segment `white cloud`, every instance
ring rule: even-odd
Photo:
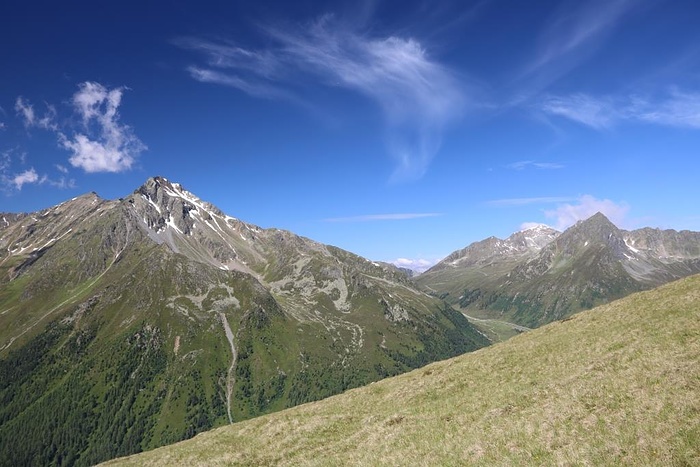
[[[55,122],[56,111],[54,107],[46,103],[47,110],[42,117],[37,116],[32,105],[21,96],[16,99],[15,106],[16,112],[22,117],[25,127],[28,128],[35,127],[48,130],[57,130],[57,126]]]
[[[590,195],[583,195],[577,199],[576,203],[572,204],[564,204],[560,205],[555,209],[545,211],[545,216],[549,219],[554,219],[554,229],[562,231],[574,224],[578,221],[586,219],[599,212],[603,214],[617,226],[622,227],[626,226],[626,217],[630,207],[625,202],[617,203],[607,199],[598,199]]]
[[[190,67],[189,71],[195,79],[231,86],[256,97],[283,98],[292,94],[289,89],[301,82],[307,83],[309,74],[327,85],[347,88],[368,97],[379,105],[386,120],[388,133],[387,140],[388,150],[397,163],[391,180],[406,181],[420,178],[439,149],[444,128],[461,114],[466,102],[465,91],[451,71],[431,58],[425,48],[416,39],[394,36],[372,37],[365,33],[359,33],[326,15],[304,29],[293,31],[267,28],[268,35],[278,43],[278,47],[260,51],[247,50],[232,44],[190,39],[179,41],[177,45],[198,51],[205,56],[209,68]]]
[[[441,260],[439,259],[419,259],[399,258],[390,262],[391,263],[398,267],[410,269],[418,273],[422,273],[429,269]]]
[[[69,171],[66,167],[60,164],[55,164],[56,169],[60,171],[62,173],[67,174]]]
[[[622,96],[614,98],[609,96],[597,97],[584,94],[575,94],[568,96],[550,96],[544,99],[539,108],[546,113],[566,118],[596,129],[603,129],[610,128],[622,122],[635,122],[696,129],[700,129],[700,92],[685,92],[675,89],[661,97]]]
[[[62,176],[57,179],[50,178],[46,174],[40,175],[33,167],[20,173],[12,175],[8,175],[9,161],[4,158],[0,160],[0,183],[3,191],[9,193],[15,190],[20,191],[24,185],[33,184],[42,185],[46,184],[56,188],[62,189],[75,188],[75,180]]]
[[[395,213],[391,214],[385,214],[365,215],[346,217],[328,218],[323,220],[326,222],[361,222],[374,221],[397,220],[407,220],[421,218],[441,216],[441,213]]]
[[[574,200],[574,198],[568,197],[532,197],[528,198],[516,198],[502,199],[487,201],[486,204],[490,206],[498,207],[519,206],[535,204],[548,204],[566,202]]]
[[[89,173],[102,172],[120,172],[129,169],[134,161],[134,157],[129,152],[125,152],[121,145],[103,141],[91,140],[88,136],[81,134],[75,134],[72,140],[64,139],[61,141],[64,148],[74,152],[69,160],[72,166],[80,168]]]
[[[82,123],[82,130],[68,135],[56,124],[56,111],[53,106],[46,104],[47,110],[43,116],[39,117],[30,103],[20,96],[16,99],[15,109],[27,128],[36,127],[56,132],[60,146],[71,152],[69,161],[72,166],[80,168],[89,173],[100,172],[120,172],[131,168],[140,152],[147,148],[134,134],[129,126],[121,123],[118,111],[125,88],[109,89],[99,83],[85,82],[79,85],[79,89],[73,96],[71,102]],[[53,186],[69,187],[72,182],[62,179],[51,181],[47,179]],[[59,164],[56,168],[63,173],[67,173],[67,168]]]
[[[34,168],[31,168],[19,174],[17,174],[10,180],[17,190],[21,190],[24,184],[29,184],[36,183],[40,182],[40,178]]]
[[[0,122],[0,130],[5,130],[6,128],[6,126],[4,122]]]
[[[532,167],[538,169],[561,169],[565,167],[562,163],[546,162],[540,162],[527,160],[525,161],[520,161],[509,164],[505,167],[514,170],[523,170],[529,167]]]
[[[130,169],[141,151],[145,150],[146,146],[136,137],[130,127],[120,123],[118,109],[120,105],[124,88],[109,89],[98,83],[86,82],[79,85],[79,91],[74,94],[72,101],[73,105],[83,122],[85,133],[77,133],[69,138],[60,132],[59,141],[64,148],[72,152],[69,162],[72,166],[80,168],[89,173],[102,172],[120,172]]]

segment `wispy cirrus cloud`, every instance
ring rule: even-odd
[[[624,122],[631,122],[700,129],[700,92],[685,92],[677,89],[673,89],[668,93],[660,97],[636,96],[638,95],[614,97],[610,96],[596,97],[585,94],[575,94],[567,96],[549,96],[541,102],[540,109],[547,114],[565,118],[596,129],[608,129]]]
[[[265,33],[275,42],[275,46],[262,50],[246,49],[230,42],[217,42],[192,38],[175,41],[178,46],[199,52],[205,58],[206,66],[190,66],[188,70],[193,79],[230,86],[256,97],[273,98],[294,98],[298,82],[312,82],[332,87],[342,87],[359,93],[375,102],[381,109],[386,121],[388,151],[396,163],[392,181],[409,181],[422,177],[440,147],[442,133],[446,126],[460,116],[467,102],[465,89],[452,71],[432,58],[419,40],[391,35],[375,36],[360,32],[330,16],[325,16],[302,28],[294,29],[266,28]]]
[[[546,98],[541,105],[541,110],[548,114],[559,116],[572,120],[597,129],[602,129],[611,127],[617,119],[616,115],[617,111],[613,103],[606,99],[596,99],[584,94],[575,94],[570,96],[562,97],[551,96]]]
[[[75,188],[76,184],[75,179],[66,177],[65,176],[61,176],[55,179],[44,176],[42,179],[42,183],[45,183],[51,186],[56,188],[63,189]]]
[[[21,96],[16,99],[15,105],[15,109],[18,115],[22,118],[25,128],[29,128],[36,127],[42,129],[55,131],[58,127],[55,121],[56,111],[54,107],[46,103],[47,110],[42,116],[38,116],[35,112],[33,106]]]
[[[669,126],[686,127],[700,129],[700,92],[684,92],[677,90],[673,90],[667,98],[655,102],[649,99],[637,98],[631,99],[631,103],[629,109],[629,115],[641,121]]]
[[[536,204],[548,204],[568,202],[576,199],[572,197],[524,197],[522,198],[514,198],[491,200],[486,202],[486,205],[494,207],[503,207],[520,206]]]
[[[11,162],[11,156],[12,150],[7,150],[0,153],[0,173],[4,173],[10,166]]]
[[[345,217],[328,218],[324,219],[324,222],[359,222],[382,221],[405,220],[442,216],[442,213],[393,213],[389,214],[382,214],[364,215]]]
[[[102,172],[120,172],[130,169],[139,153],[146,149],[145,145],[137,138],[129,126],[121,123],[118,111],[125,88],[109,89],[99,83],[91,82],[85,82],[79,85],[79,90],[73,95],[72,103],[75,110],[81,118],[83,123],[83,132],[77,132],[70,136],[59,133],[59,142],[66,149],[72,152],[69,162],[72,166],[80,168],[89,173]]]
[[[242,78],[239,76],[221,71],[193,66],[189,66],[188,71],[195,80],[205,83],[217,84],[232,87],[258,98],[279,99],[294,101],[298,100],[294,95],[276,86],[262,82],[258,82]]]
[[[516,170],[523,170],[528,168],[543,169],[561,169],[565,167],[565,165],[561,163],[553,162],[542,162],[527,160],[519,161],[506,165],[506,168]]]
[[[540,36],[538,49],[535,57],[528,67],[528,71],[532,72],[543,68],[572,55],[577,55],[588,52],[588,47],[600,46],[600,40],[614,28],[626,14],[641,3],[637,0],[596,0],[571,3],[565,1],[559,9],[551,18]]]
[[[645,0],[588,0],[573,2],[562,2],[547,20],[537,40],[534,52],[516,76],[514,84],[517,88],[508,105],[518,105],[529,102],[558,80],[588,60],[606,41],[627,16],[642,5]]]

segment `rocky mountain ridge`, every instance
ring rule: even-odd
[[[587,219],[580,221],[562,233],[542,228],[536,240],[514,241],[528,232],[519,232],[504,240],[489,238],[457,251],[416,279],[426,289],[464,308],[488,316],[505,317],[525,326],[537,326],[621,297],[633,292],[652,288],[678,278],[700,272],[700,233],[696,232],[653,229],[649,228],[627,231],[618,228],[600,212]]]
[[[453,252],[426,272],[455,267],[463,267],[486,262],[490,260],[506,257],[518,257],[539,251],[561,233],[547,226],[537,226],[530,229],[523,230],[515,233],[503,240],[493,236],[481,241],[473,243],[463,249]]]

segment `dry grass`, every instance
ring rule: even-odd
[[[579,314],[563,323],[555,323],[487,348],[320,401],[201,434],[194,439],[114,462],[127,465],[370,465],[471,465],[700,465],[700,275]]]

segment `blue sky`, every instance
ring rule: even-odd
[[[24,2],[5,6],[0,33],[0,212],[36,211],[92,190],[108,200],[126,195],[154,175],[165,176],[235,217],[266,227],[278,227],[379,260],[425,265],[490,234],[504,237],[530,223],[546,223],[560,229],[601,210],[622,228],[653,227],[700,230],[700,27],[700,4],[692,1],[630,0],[513,2],[481,1],[249,2],[120,2],[98,7],[94,2]]]

